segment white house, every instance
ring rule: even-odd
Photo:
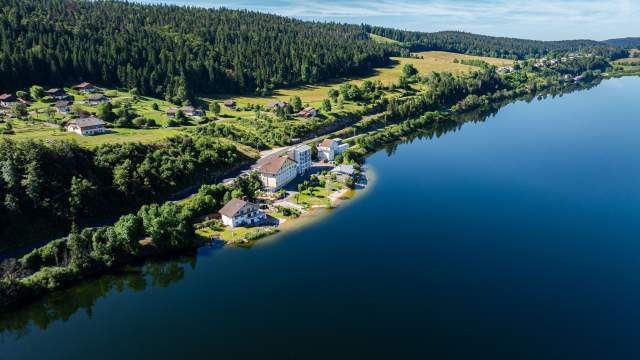
[[[317,146],[318,152],[318,157],[320,161],[325,161],[329,162],[334,161],[336,155],[338,155],[350,147],[347,143],[343,144],[341,139],[337,138],[333,139],[326,139],[321,143]]]
[[[271,191],[276,191],[288,184],[292,180],[297,176],[297,163],[289,158],[287,155],[282,157],[275,157],[258,167],[260,178],[266,190]]]
[[[89,136],[93,135],[102,134],[106,132],[103,121],[93,116],[85,118],[73,119],[67,123],[67,131],[76,133],[82,136]]]
[[[223,224],[230,227],[247,226],[258,225],[267,219],[266,214],[260,210],[258,206],[252,203],[238,199],[232,199],[219,211]]]
[[[311,166],[312,159],[311,158],[311,148],[307,145],[303,144],[296,147],[290,150],[288,154],[290,159],[296,162],[297,166],[297,170],[298,174],[302,174],[306,172]]]

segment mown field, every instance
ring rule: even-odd
[[[438,51],[428,51],[415,54],[420,58],[392,58],[394,64],[388,67],[375,69],[370,76],[359,78],[345,78],[322,84],[305,86],[287,89],[278,89],[270,96],[236,96],[228,95],[217,97],[217,101],[232,98],[240,104],[266,104],[272,101],[282,100],[286,101],[293,96],[300,96],[304,103],[317,104],[327,97],[327,92],[332,88],[337,89],[343,82],[351,82],[359,84],[367,80],[374,81],[382,81],[386,86],[396,82],[402,73],[402,67],[406,64],[412,64],[422,74],[427,74],[431,72],[450,72],[457,73],[476,69],[475,67],[454,62],[454,60],[469,60],[476,59],[485,61],[496,66],[511,65],[513,60],[476,56]]]

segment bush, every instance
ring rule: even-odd
[[[64,267],[45,267],[38,272],[31,276],[21,280],[21,283],[25,286],[34,289],[43,288],[49,290],[53,290],[59,288],[64,285],[73,280],[78,276],[72,268]]]

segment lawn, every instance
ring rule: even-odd
[[[332,192],[331,190],[326,188],[320,187],[313,187],[312,189],[306,190],[298,194],[294,195],[293,199],[300,205],[307,206],[330,206],[331,202],[329,196]]]
[[[29,139],[38,140],[73,140],[82,145],[89,147],[93,147],[108,143],[138,142],[147,143],[156,142],[165,138],[179,134],[182,130],[179,128],[137,129],[127,129],[121,128],[111,129],[112,133],[94,136],[81,136],[74,133],[59,130],[58,126],[38,122],[34,124],[30,124],[23,121],[15,120],[11,122],[14,126],[15,135],[0,135],[0,138],[23,140]]]
[[[260,234],[261,236],[266,236],[277,231],[278,230],[269,229],[260,227],[244,228],[246,227],[226,228],[210,228],[206,227],[195,231],[197,235],[207,238],[216,237],[226,242],[239,242],[245,240],[248,236]]]

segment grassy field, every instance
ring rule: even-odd
[[[344,78],[315,85],[308,85],[287,89],[279,89],[269,96],[234,96],[229,94],[212,98],[203,98],[203,101],[208,102],[212,100],[219,101],[232,98],[240,105],[253,104],[266,104],[272,101],[287,101],[293,96],[299,96],[305,102],[317,106],[327,95],[328,91],[333,88],[337,89],[343,82],[352,82],[359,85],[366,80],[374,81],[381,80],[385,85],[389,85],[397,81],[402,72],[402,67],[406,64],[413,64],[422,75],[432,72],[452,72],[456,73],[475,70],[476,67],[455,63],[454,59],[479,59],[494,65],[499,66],[514,64],[512,60],[468,55],[437,51],[429,51],[416,54],[421,58],[392,58],[394,64],[388,67],[375,69],[370,76],[359,78]],[[227,110],[223,112],[234,116],[234,111]]]
[[[330,89],[336,89],[345,82],[352,82],[357,85],[367,80],[380,81],[387,85],[397,82],[402,72],[402,67],[406,64],[413,64],[422,75],[435,71],[460,73],[477,69],[471,66],[455,63],[454,59],[479,59],[495,65],[512,64],[511,60],[472,56],[438,51],[417,53],[417,58],[393,58],[394,64],[388,67],[375,69],[370,76],[358,78],[344,78],[316,85],[309,85],[286,89],[279,89],[269,96],[236,96],[228,95],[212,97],[204,96],[196,99],[196,105],[201,107],[206,111],[213,102],[221,102],[228,99],[234,99],[238,105],[237,109],[228,109],[222,106],[221,121],[230,122],[249,131],[255,130],[256,111],[246,109],[248,104],[263,105],[276,100],[287,101],[294,96],[300,96],[304,105],[314,106],[318,108]],[[53,101],[40,100],[34,103],[29,109],[31,115],[42,122],[29,123],[18,120],[12,120],[16,135],[0,135],[1,138],[52,140],[73,139],[79,143],[88,147],[92,147],[107,143],[138,142],[155,142],[179,133],[185,128],[156,128],[142,129],[114,128],[112,133],[91,137],[85,137],[61,131],[55,123],[60,123],[68,116],[64,114],[48,114],[47,109],[52,109]],[[160,99],[133,95],[129,92],[112,89],[103,89],[103,93],[111,98],[112,104],[117,107],[127,104],[140,116],[154,120],[160,126],[167,125],[169,120],[165,114],[166,109],[175,105]],[[66,92],[74,96],[75,100],[74,109],[79,109],[96,114],[97,107],[79,103],[87,97],[71,88],[65,88]],[[363,106],[354,102],[344,101],[344,112],[358,109]],[[389,39],[381,38],[377,41],[392,41]],[[306,119],[294,119],[300,122],[309,121]],[[244,152],[253,151],[245,147]],[[159,108],[153,111],[154,104]],[[274,117],[274,124],[279,124]]]
[[[614,61],[614,64],[624,65],[627,64],[635,64],[640,63],[640,58],[624,58],[626,59],[621,59]]]
[[[33,124],[18,120],[14,120],[12,123],[14,127],[15,135],[0,135],[2,137],[19,140],[33,139],[34,140],[72,140],[82,145],[89,147],[93,147],[108,143],[139,142],[148,143],[155,142],[182,132],[180,128],[137,129],[122,129],[124,128],[113,129],[112,133],[95,136],[82,136],[64,131],[60,131],[58,126],[37,122]]]
[[[378,43],[385,44],[401,45],[400,46],[404,45],[402,42],[378,35],[369,33],[369,36],[372,40]]]

